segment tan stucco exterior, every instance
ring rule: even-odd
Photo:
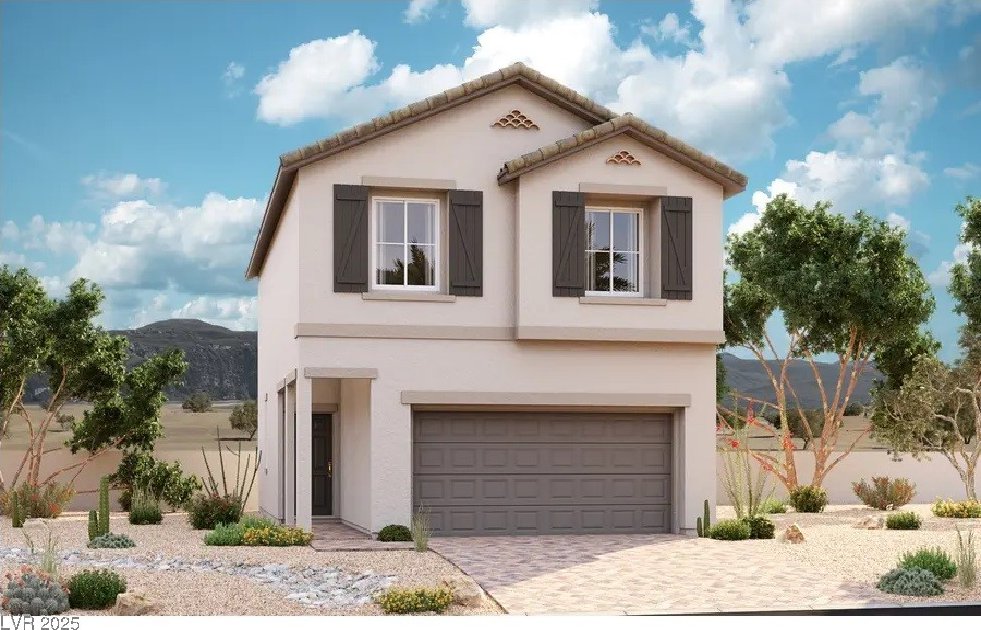
[[[388,523],[408,523],[412,507],[412,407],[481,406],[533,408],[655,410],[671,412],[675,419],[674,528],[692,529],[703,500],[715,497],[714,428],[715,344],[722,340],[722,186],[627,136],[614,136],[499,185],[498,172],[505,161],[594,126],[590,122],[515,84],[301,168],[259,275],[259,391],[262,509],[274,517],[310,527],[310,413],[334,413],[334,514],[352,525],[373,533]],[[381,292],[341,293],[333,292],[332,193],[333,184],[372,184],[374,193],[436,199],[445,211],[447,188],[483,191],[483,297],[445,296],[445,271],[441,272],[441,295],[419,296]],[[693,300],[661,300],[655,256],[648,265],[644,296],[625,299],[551,296],[551,191],[581,191],[592,201],[644,208],[646,225],[643,238],[652,253],[658,240],[659,194],[693,198]],[[536,122],[538,130],[492,127],[493,122],[514,109]],[[628,149],[641,165],[606,165],[609,155]],[[444,211],[440,245],[447,239]]]

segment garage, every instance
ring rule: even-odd
[[[428,510],[435,535],[454,536],[583,533],[668,533],[672,526],[672,415],[665,413],[588,413],[505,411],[416,411],[413,415],[413,507]]]

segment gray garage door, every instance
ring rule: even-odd
[[[568,533],[669,533],[671,525],[671,420],[669,415],[647,414],[488,412],[415,412],[414,417],[413,489],[415,505],[428,509],[435,534],[443,535],[543,534]]]

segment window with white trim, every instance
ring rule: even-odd
[[[585,264],[586,294],[598,296],[610,295],[637,296],[642,295],[642,263],[641,240],[643,211],[639,209],[625,208],[607,208],[587,207],[585,226],[586,239]]]
[[[415,199],[373,198],[374,219],[372,224],[374,231],[373,243],[374,263],[373,286],[380,289],[436,290],[438,286],[439,232],[439,204],[434,200]]]

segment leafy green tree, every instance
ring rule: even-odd
[[[722,403],[723,401],[729,393],[730,389],[727,380],[727,372],[720,353],[716,353],[716,397],[717,403]]]
[[[229,421],[232,429],[240,431],[247,432],[251,441],[257,430],[257,408],[256,401],[252,400],[247,400],[242,403],[234,407],[229,417]]]
[[[724,322],[727,346],[746,348],[758,359],[772,387],[774,403],[755,401],[756,411],[771,410],[779,417],[778,426],[768,428],[782,450],[779,456],[754,451],[754,457],[791,491],[799,485],[791,423],[792,414],[798,417],[815,460],[811,483],[821,486],[827,474],[850,453],[867,431],[840,449],[838,443],[843,416],[862,373],[897,339],[914,338],[933,310],[934,302],[921,269],[908,251],[904,232],[860,211],[850,218],[830,211],[830,203],[818,203],[810,209],[781,194],[767,205],[757,226],[744,234],[729,236],[728,261],[738,280],[725,286]],[[797,358],[809,364],[821,397],[819,432],[808,418],[787,375],[788,366]],[[838,373],[834,383],[825,383],[816,365],[818,355],[835,354]],[[773,339],[767,324],[781,320],[786,341]],[[733,414],[720,407],[720,421],[727,422]],[[776,360],[775,368],[766,361]]]
[[[193,413],[205,413],[211,410],[212,406],[212,401],[206,392],[197,392],[193,394],[182,403],[182,408]]]
[[[12,488],[20,481],[32,486],[45,485],[68,473],[72,473],[70,485],[89,463],[111,449],[150,445],[159,434],[159,406],[163,403],[162,389],[180,378],[186,368],[182,353],[177,350],[152,358],[127,373],[125,365],[129,342],[123,337],[110,334],[93,322],[101,312],[103,294],[99,288],[83,279],[74,281],[63,299],[49,298],[39,281],[25,269],[14,271],[4,265],[0,270],[0,330],[0,401],[4,424],[19,416],[27,425],[28,445],[12,479],[0,489]],[[93,408],[74,426],[71,440],[63,447],[48,447],[47,438],[51,425],[61,417],[64,404],[72,399],[92,402]],[[51,397],[40,415],[23,402],[27,379],[40,372],[47,375]],[[66,449],[86,450],[88,454],[82,461],[55,470],[42,479],[40,470],[44,456]]]
[[[134,449],[124,455],[116,472],[110,475],[110,481],[115,487],[129,491],[131,497],[134,490],[142,490],[158,501],[165,501],[174,509],[183,508],[190,500],[195,492],[200,491],[202,487],[200,480],[194,475],[185,475],[179,462],[166,463],[155,459],[152,453]]]

